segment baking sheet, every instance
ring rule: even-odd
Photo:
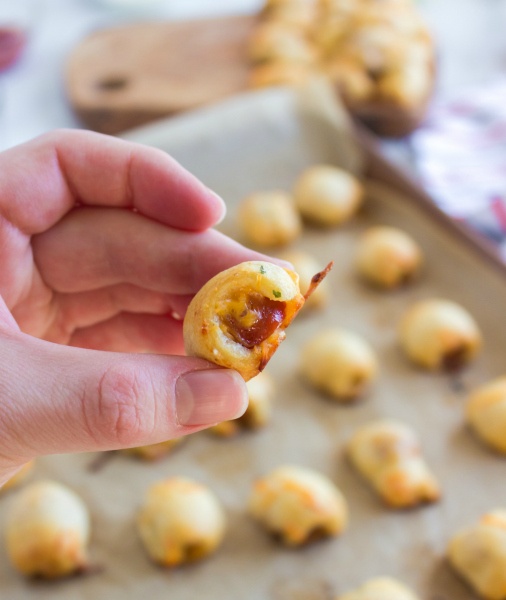
[[[55,583],[26,581],[10,567],[2,543],[0,553],[0,597],[12,600],[32,598],[58,600],[165,598],[326,600],[377,575],[399,577],[427,600],[471,600],[473,596],[443,560],[448,539],[459,528],[474,523],[483,512],[506,504],[506,460],[485,449],[463,425],[463,407],[468,389],[506,372],[506,331],[504,327],[506,280],[503,272],[417,202],[383,183],[370,181],[364,210],[352,222],[338,229],[324,231],[308,229],[293,246],[311,251],[323,264],[332,258],[336,263],[329,277],[332,301],[324,311],[301,314],[287,332],[287,338],[266,368],[276,379],[277,393],[272,421],[265,429],[225,441],[204,432],[191,437],[169,457],[157,463],[144,463],[114,453],[95,473],[88,468],[96,454],[40,458],[32,480],[48,477],[64,482],[79,493],[89,506],[93,519],[92,562],[100,568],[95,573]],[[235,205],[248,192],[276,187],[289,189],[302,168],[318,162],[338,164],[358,173],[368,170],[367,155],[354,138],[346,117],[324,86],[299,91],[277,90],[249,94],[205,110],[133,132],[128,137],[166,150],[226,199],[230,210],[222,230],[235,235]],[[146,487],[155,480],[182,473],[209,485],[224,503],[228,516],[228,531],[222,548],[206,561],[180,569],[166,570],[151,565],[135,533],[135,515]],[[303,465],[327,474],[340,488],[350,504],[350,528],[340,537],[293,551],[280,546],[249,518],[244,509],[253,479],[284,462]],[[439,503],[407,511],[388,510],[347,463],[342,448],[357,426],[381,416],[393,416],[411,425],[419,434],[428,461],[443,486],[443,498]],[[407,362],[397,345],[396,326],[403,311],[415,300],[439,295],[460,302],[475,316],[484,335],[484,352],[459,378],[420,371]],[[354,329],[371,343],[380,358],[381,374],[369,393],[358,403],[343,407],[321,397],[303,384],[298,375],[299,354],[305,340],[318,331],[336,325]],[[373,222],[402,226],[420,242],[427,259],[421,279],[409,288],[387,293],[371,290],[356,278],[351,264],[358,233]],[[6,508],[16,499],[14,491],[0,498],[0,522],[4,524]]]

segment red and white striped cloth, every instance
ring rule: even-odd
[[[483,233],[499,245],[502,255],[506,260],[506,79],[472,89],[459,97],[445,101],[435,102],[424,125],[412,135],[410,141],[417,170],[422,184],[440,207],[454,218],[463,220]]]

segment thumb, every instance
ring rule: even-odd
[[[155,443],[194,432],[221,421],[239,417],[247,406],[247,393],[244,381],[236,371],[218,368],[204,360],[189,357],[140,354],[126,354],[88,350],[49,343],[15,331],[3,329],[0,333],[0,458],[19,464],[38,455],[60,453],[105,450]]]

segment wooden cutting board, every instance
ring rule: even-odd
[[[67,64],[66,75],[66,91],[72,107],[82,122],[91,129],[105,133],[114,134],[162,117],[215,102],[247,89],[248,79],[247,41],[256,21],[255,16],[235,16],[223,18],[178,22],[139,23],[98,31],[83,40],[73,51]]]
[[[249,15],[190,21],[138,23],[95,32],[78,44],[69,58],[66,73],[66,91],[72,107],[84,125],[91,129],[105,133],[115,134],[160,118],[216,102],[248,89],[249,81],[248,39],[258,21],[258,16]],[[389,103],[372,101],[356,106],[348,106],[351,114],[381,136],[400,137],[409,133],[418,126],[425,114],[426,104],[410,110]]]

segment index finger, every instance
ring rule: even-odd
[[[53,225],[77,203],[99,206],[134,208],[144,215],[171,227],[192,231],[208,229],[224,216],[225,206],[222,200],[172,158],[160,150],[89,131],[61,130],[42,135],[34,140],[6,151],[0,155],[0,213],[16,227],[27,234],[41,233]]]

